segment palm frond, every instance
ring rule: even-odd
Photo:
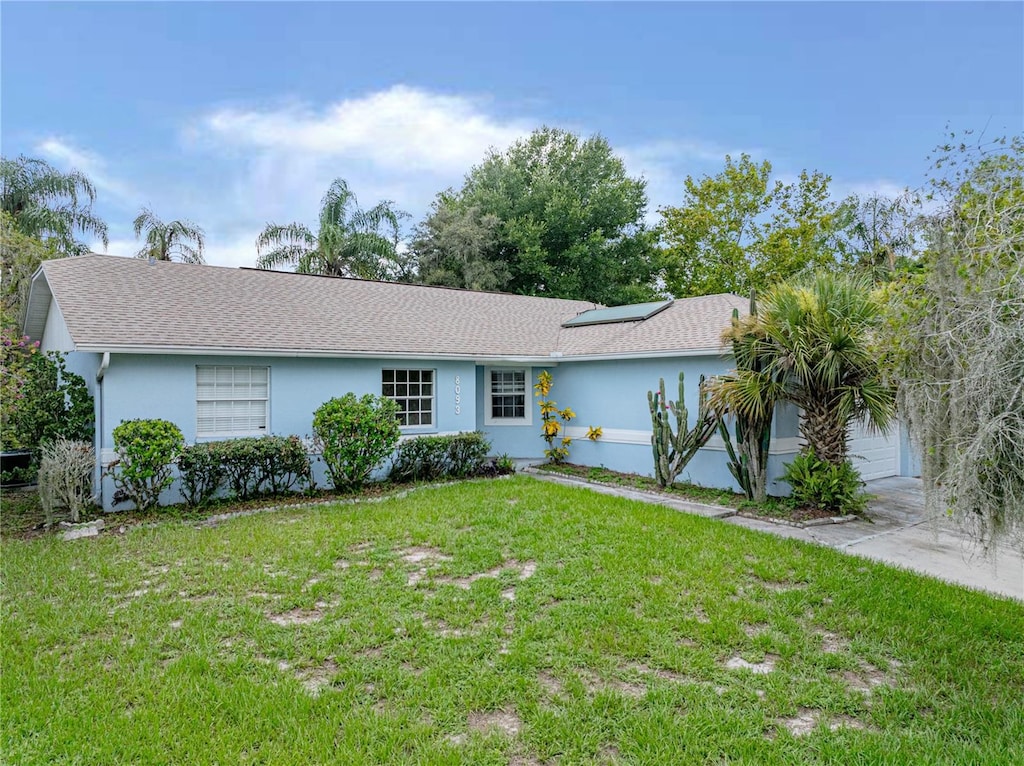
[[[282,266],[295,265],[300,265],[308,260],[315,251],[301,244],[285,244],[260,254],[256,263],[257,268],[264,269],[275,269]],[[308,273],[301,270],[296,268],[301,273]]]

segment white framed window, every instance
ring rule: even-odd
[[[485,425],[532,425],[532,410],[528,379],[528,370],[524,368],[513,368],[496,367],[485,369]]]
[[[430,369],[383,369],[382,374],[382,395],[392,399],[398,404],[400,426],[404,428],[416,428],[431,427],[435,425],[434,414],[435,392],[435,371]]]
[[[268,432],[269,418],[269,366],[196,366],[197,426],[196,431],[197,437],[252,435],[260,435]]]

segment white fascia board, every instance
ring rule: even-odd
[[[76,344],[76,350],[86,352],[138,355],[250,356],[255,357],[296,358],[381,358],[401,360],[476,361],[486,359],[488,364],[496,360],[518,364],[549,364],[551,360],[547,356],[526,357],[499,356],[483,357],[479,355],[400,352],[334,350],[288,350],[257,348],[178,346],[121,346],[106,344]]]
[[[623,360],[713,356],[727,359],[731,353],[715,348],[681,350],[551,357],[545,356],[479,355],[368,351],[328,350],[291,350],[227,347],[169,346],[121,346],[106,344],[76,344],[76,350],[85,352],[121,354],[189,355],[210,356],[250,356],[292,358],[383,358],[401,360],[431,360],[468,361],[483,365],[525,365],[549,367],[572,362],[605,361],[619,361]]]
[[[732,356],[730,351],[719,348],[702,348],[695,349],[637,352],[631,352],[604,354],[575,355],[558,357],[558,361],[567,362],[608,361],[620,361],[638,359],[676,358],[685,357],[712,357],[728,358]]]

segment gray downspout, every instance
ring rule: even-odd
[[[103,465],[102,461],[103,425],[103,392],[104,388],[102,384],[103,379],[110,362],[110,352],[104,352],[96,374],[97,390],[96,403],[97,417],[95,442],[96,458],[96,465],[94,478],[96,490],[96,501],[102,510],[104,506],[103,497]]]

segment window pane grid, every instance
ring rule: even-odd
[[[382,371],[382,395],[394,400],[398,405],[399,411],[398,416],[401,427],[433,426],[434,392],[434,370],[407,370],[392,369]]]
[[[197,366],[197,436],[267,431],[269,384],[269,367]]]
[[[526,370],[490,370],[491,417],[498,419],[522,419],[526,417]]]

